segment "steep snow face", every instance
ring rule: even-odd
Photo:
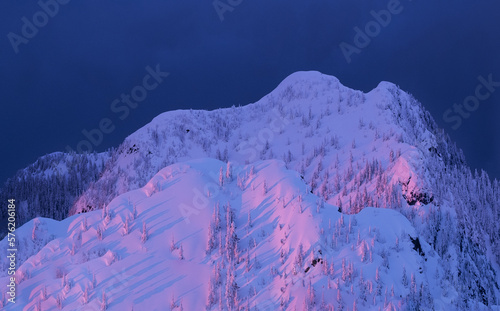
[[[300,173],[315,194],[322,196],[328,203],[342,205],[343,212],[354,213],[367,206],[379,206],[392,207],[401,205],[401,188],[405,183],[406,191],[420,194],[421,189],[427,189],[423,159],[437,147],[436,139],[429,129],[431,124],[425,119],[428,115],[416,101],[392,84],[385,82],[379,84],[376,89],[366,94],[346,88],[336,78],[315,72],[299,72],[288,77],[272,92],[253,105],[210,111],[176,111],[164,113],[126,139],[117,151],[102,178],[83,195],[73,207],[71,214],[101,208],[117,195],[145,184],[159,169],[176,162],[205,157],[211,157],[240,164],[275,158],[283,160],[288,167]],[[407,199],[412,205],[419,201]],[[429,198],[433,193],[426,193]]]
[[[17,230],[19,248],[23,253],[36,246],[34,255],[23,261],[16,274],[18,282],[16,304],[6,304],[5,310],[55,309],[59,306],[64,310],[96,310],[101,308],[112,310],[164,310],[169,307],[187,310],[222,309],[236,310],[247,307],[259,310],[341,308],[376,309],[383,307],[388,310],[398,309],[417,301],[424,310],[433,307],[440,310],[459,294],[451,287],[443,292],[439,282],[447,282],[437,255],[424,240],[419,239],[420,249],[411,241],[420,237],[407,218],[394,210],[367,208],[356,215],[345,215],[309,191],[309,187],[297,172],[286,169],[284,162],[273,160],[260,161],[244,166],[232,165],[213,159],[200,159],[168,166],[160,171],[143,187],[118,196],[104,209],[70,217],[60,222],[38,217]],[[6,269],[1,269],[0,287],[7,287]],[[6,247],[7,240],[3,239],[0,245]]]

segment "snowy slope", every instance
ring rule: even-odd
[[[355,300],[359,310],[391,305],[400,310],[404,297],[410,295],[413,277],[418,294],[421,284],[427,304],[433,300],[438,310],[451,299],[443,297],[435,273],[441,273],[437,256],[426,243],[421,243],[425,257],[415,251],[409,237],[417,238],[417,233],[408,220],[398,212],[386,209],[367,208],[357,215],[341,215],[333,205],[321,204],[321,199],[307,191],[307,186],[297,173],[286,169],[283,162],[274,160],[259,162],[252,165],[230,167],[231,174],[227,174],[227,164],[210,158],[172,165],[163,169],[144,187],[124,194],[114,199],[105,210],[110,216],[108,221],[101,210],[77,215],[58,222],[42,218],[34,220],[18,230],[18,236],[22,237],[21,249],[32,243],[42,243],[43,237],[52,236],[51,240],[35,255],[24,262],[18,270],[18,302],[7,306],[4,310],[32,310],[40,303],[42,310],[54,310],[59,296],[64,310],[99,310],[104,292],[109,310],[168,310],[173,302],[187,310],[203,310],[207,306],[211,285],[215,306],[222,297],[223,309],[227,309],[229,274],[234,273],[234,281],[238,288],[237,304],[241,307],[257,307],[261,310],[278,310],[282,304],[288,311],[308,305],[318,311],[321,305],[353,307]],[[235,233],[238,239],[234,258],[227,254],[231,248],[226,240],[229,233],[227,205],[234,214]],[[216,247],[208,253],[209,227],[215,228],[214,211],[218,204],[221,215],[220,228],[212,234]],[[142,224],[146,224],[147,240],[142,242]],[[124,230],[124,223],[130,218],[128,234]],[[403,266],[406,271],[407,285],[403,284]],[[321,263],[312,266],[313,259],[321,259]],[[102,240],[98,239],[97,229],[102,230]],[[7,280],[3,277],[0,284],[5,287]],[[85,288],[88,294],[88,301],[84,302]],[[219,267],[220,281],[215,278]],[[218,179],[221,168],[224,176]]]

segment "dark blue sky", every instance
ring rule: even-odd
[[[117,128],[114,132],[105,136],[97,151],[118,145],[124,138],[162,112],[175,109],[210,109],[254,102],[269,92],[290,73],[301,70],[316,70],[338,77],[344,85],[365,91],[372,89],[382,80],[394,82],[420,100],[464,151],[471,167],[486,169],[492,177],[500,178],[500,126],[497,119],[500,115],[500,89],[493,93],[455,130],[442,118],[445,111],[475,93],[479,75],[487,78],[490,73],[495,81],[500,81],[500,3],[494,0],[472,1],[418,1],[400,0],[401,13],[392,15],[390,23],[347,63],[339,47],[340,42],[352,44],[356,27],[363,28],[375,18],[369,12],[385,9],[391,1],[261,0],[244,0],[221,20],[210,1],[184,1],[162,0],[69,1],[25,44],[20,44],[16,54],[9,40],[8,33],[22,34],[23,19],[43,18],[40,6],[33,0],[4,1],[0,16],[0,89],[2,97],[0,109],[1,181],[44,154],[64,150],[67,145],[74,147],[83,137],[81,131],[95,129],[102,118],[109,117]],[[122,122],[109,108],[112,101],[141,83],[146,73],[145,67],[157,65],[171,74]]]

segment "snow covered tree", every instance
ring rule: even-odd
[[[226,174],[226,178],[230,181],[232,181],[232,169],[231,162],[227,162]]]
[[[226,245],[225,250],[226,248],[226,254],[228,261],[232,261],[236,257],[237,251],[238,253],[237,246],[238,238],[236,234],[236,229],[235,225],[233,221],[231,221],[230,225],[227,229],[226,238]]]
[[[379,267],[377,267],[376,272],[376,278],[375,276],[376,282],[376,294],[377,296],[381,296],[382,295],[383,283],[383,282],[380,276],[380,271]]]
[[[106,215],[104,219],[105,226],[106,225],[108,225],[111,221],[111,213],[110,213],[108,208],[106,208]]]
[[[86,286],[85,288],[82,295],[82,304],[85,305],[89,302],[89,294],[88,289]]]
[[[344,310],[345,306],[342,296],[340,288],[337,291],[337,306],[336,310],[340,311]]]
[[[146,229],[146,224],[144,221],[143,224],[141,237],[141,241],[143,244],[147,241],[148,237],[147,228]]]
[[[213,215],[212,215],[214,227],[214,233],[216,233],[220,231],[221,227],[221,222],[220,205],[218,201],[215,206]]]
[[[124,221],[123,224],[123,233],[124,235],[128,235],[130,230],[129,225],[129,220],[128,216],[127,216]]]
[[[368,254],[367,249],[366,242],[363,240],[361,243],[361,260],[362,262],[366,262],[367,260],[367,252]]]
[[[56,298],[56,305],[59,310],[62,310],[63,306],[63,296],[60,294],[58,294]]]
[[[96,274],[94,273],[92,273],[91,289],[95,289],[95,288],[97,284],[96,278]]]
[[[137,207],[135,203],[133,205],[132,218],[134,221],[137,217]]]
[[[183,246],[181,242],[179,249],[179,258],[180,260],[184,260],[185,259],[184,256]]]
[[[47,300],[48,296],[47,292],[47,288],[44,284],[40,292],[40,299],[43,301]]]
[[[82,220],[81,227],[82,231],[85,232],[88,230],[87,217],[84,216]]]
[[[348,269],[346,265],[346,261],[344,257],[342,260],[342,277],[341,275],[342,281],[346,282],[346,281],[348,278],[348,273],[349,275]]]
[[[308,307],[308,311],[310,309],[313,309],[316,304],[316,295],[315,290],[311,282],[311,279],[309,279],[309,283],[308,284],[306,302]]]
[[[217,241],[215,235],[212,224],[209,224],[208,230],[208,234],[207,245],[206,253],[209,254],[215,249]]]
[[[172,252],[177,249],[177,246],[173,235],[172,234],[170,246],[170,251]]]
[[[414,295],[418,294],[417,293],[417,286],[415,276],[412,272],[411,274],[411,278],[410,289],[410,293]]]
[[[228,270],[227,274],[226,289],[225,293],[228,310],[235,310],[235,309],[238,305],[238,290],[239,288],[236,282],[235,277],[236,277],[232,267],[231,269]]]
[[[217,295],[216,290],[217,288],[215,284],[214,286],[214,281],[211,279],[210,278],[209,285],[207,301],[207,310],[211,310],[213,306],[215,306],[217,302]]]
[[[103,311],[107,310],[107,298],[105,293],[103,290],[102,295],[100,306],[100,310]]]
[[[303,253],[303,246],[301,242],[299,245],[295,259],[295,264],[299,270],[299,271],[302,269],[303,265],[304,254]]]
[[[403,276],[401,282],[402,282],[404,287],[408,287],[408,275],[406,273],[406,268],[407,267],[403,266]]]
[[[38,229],[38,223],[39,223],[36,219],[33,223],[32,233],[31,237],[33,242],[36,242],[37,238],[37,234],[36,233]]]
[[[257,259],[257,255],[255,253],[254,256],[254,266],[256,270],[259,270],[261,267],[260,261]]]
[[[220,167],[219,174],[219,187],[222,188],[224,184],[224,178],[223,169],[224,168]]]
[[[178,306],[176,302],[175,296],[173,295],[172,294],[170,305],[170,310],[173,310],[177,308]]]
[[[250,228],[253,227],[252,219],[251,214],[250,210],[249,212],[248,210],[247,226]]]
[[[96,231],[96,235],[98,240],[102,240],[103,238],[103,232],[100,226],[98,224]]]

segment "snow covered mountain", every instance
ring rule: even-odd
[[[19,304],[6,306],[6,310],[61,307],[68,310],[106,306],[110,310],[126,308],[164,310],[175,308],[190,310],[219,309],[301,310],[358,309],[417,310],[484,309],[499,306],[498,265],[500,257],[500,188],[496,180],[492,183],[486,173],[471,172],[462,154],[415,99],[391,83],[383,82],[369,93],[355,91],[341,85],[336,78],[315,72],[299,72],[288,77],[272,92],[253,105],[210,111],[176,111],[164,113],[126,139],[120,147],[106,154],[92,155],[91,173],[85,179],[88,184],[73,204],[63,202],[61,209],[70,209],[70,217],[60,222],[38,217],[18,229],[21,253],[18,276]],[[63,179],[65,194],[73,179]],[[35,201],[24,199],[28,207]],[[3,276],[0,286],[8,281]]]
[[[392,84],[384,82],[368,94],[346,88],[335,78],[315,72],[302,72],[289,76],[273,92],[256,103],[247,106],[211,111],[177,111],[164,113],[126,139],[113,156],[102,178],[87,191],[72,208],[71,214],[101,208],[117,195],[143,185],[160,169],[172,163],[203,157],[212,157],[220,160],[243,164],[266,159],[281,159],[291,168],[301,173],[314,191],[322,191],[321,195],[330,202],[346,204],[351,197],[352,208],[358,208],[362,205],[352,192],[354,184],[346,185],[350,181],[362,182],[355,179],[356,173],[371,165],[374,169],[392,167],[387,173],[387,178],[396,177],[386,186],[392,186],[400,181],[407,182],[412,175],[407,191],[408,196],[413,197],[420,195],[430,200],[432,194],[423,192],[426,188],[422,161],[433,153],[437,153],[438,144],[428,128],[430,117],[415,100]],[[374,200],[371,205],[382,204],[390,198],[376,199],[372,194],[373,174],[367,172],[369,176],[357,176],[359,178],[370,179],[366,185],[368,196]],[[344,188],[347,193],[340,195],[336,192]]]

